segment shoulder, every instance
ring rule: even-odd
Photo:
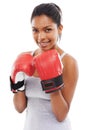
[[[70,68],[73,68],[76,69],[74,68],[78,69],[78,64],[76,59],[72,56],[71,55],[66,53],[66,54],[63,58],[62,60],[64,67],[72,69]]]
[[[63,65],[65,68],[69,68],[67,67],[71,68],[75,66],[77,67],[75,68],[78,68],[77,61],[74,57],[66,52],[60,48],[58,46],[57,50],[60,55]]]
[[[73,87],[71,88],[75,87],[77,82],[79,73],[78,68],[78,64],[76,59],[72,56],[68,54],[66,54],[62,60],[64,68],[63,69],[63,77],[66,84],[69,83],[69,86]]]

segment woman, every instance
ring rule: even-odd
[[[45,3],[39,5],[35,7],[32,13],[31,19],[32,31],[34,39],[38,47],[34,52],[26,52],[19,55],[13,65],[13,67],[10,79],[11,83],[11,89],[14,93],[14,97],[13,99],[14,105],[17,111],[21,113],[22,112],[26,109],[26,119],[24,129],[25,130],[71,130],[70,121],[69,123],[68,113],[70,109],[71,102],[73,98],[78,78],[78,68],[76,60],[70,55],[69,54],[64,52],[57,44],[61,37],[63,26],[61,23],[62,16],[62,12],[60,8],[60,7],[53,3]]]

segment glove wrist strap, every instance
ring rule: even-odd
[[[11,90],[13,93],[17,93],[19,91],[24,91],[25,90],[24,81],[24,80],[16,82],[18,83],[13,83],[12,79],[11,78],[10,76],[10,84]]]
[[[46,93],[52,92],[59,89],[63,87],[64,83],[63,82],[62,75],[58,76],[54,78],[47,80],[42,80],[41,82],[43,90],[44,91],[46,91]]]

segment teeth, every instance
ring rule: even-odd
[[[50,43],[47,42],[43,42],[45,43],[40,43],[41,46],[46,46]]]

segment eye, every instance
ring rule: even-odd
[[[48,28],[44,31],[47,32],[51,32],[53,30],[50,28]]]
[[[35,28],[33,28],[32,31],[33,32],[35,33],[39,31]]]

